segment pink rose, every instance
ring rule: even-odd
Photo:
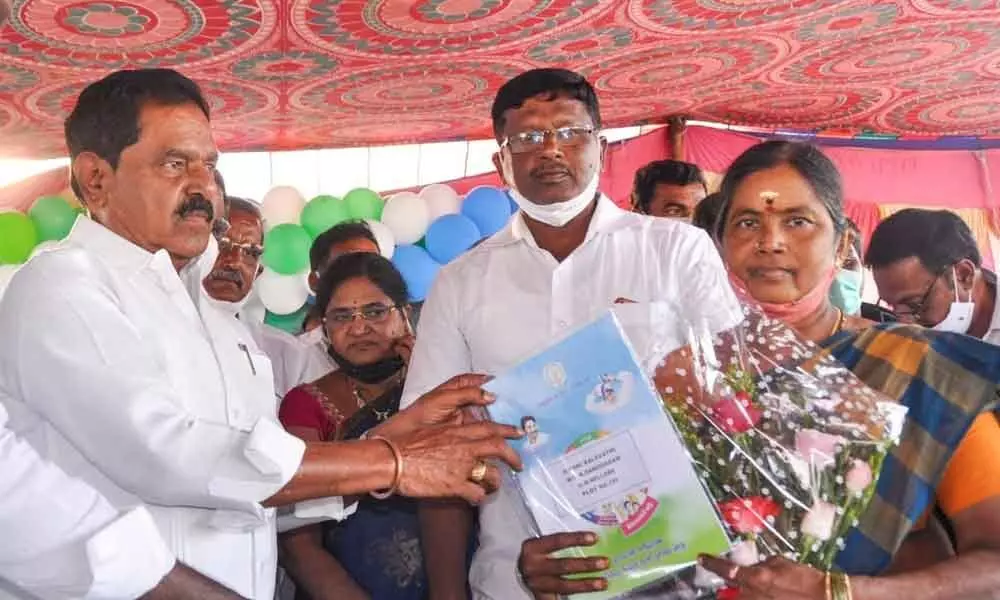
[[[801,527],[801,531],[804,535],[808,535],[819,540],[824,541],[828,540],[832,535],[836,516],[836,507],[829,503],[822,501],[816,501],[804,518]]]
[[[845,441],[842,437],[828,434],[812,429],[804,429],[796,432],[795,439],[795,447],[796,453],[810,464],[821,469],[831,465],[835,462],[837,452],[839,448]]]
[[[866,490],[873,480],[873,474],[870,465],[866,462],[855,458],[852,466],[845,476],[845,485],[850,492],[857,494]]]
[[[744,392],[737,392],[734,396],[725,398],[713,405],[709,412],[713,421],[724,433],[731,435],[744,433],[754,427],[760,420],[763,412],[753,404],[748,394]]]

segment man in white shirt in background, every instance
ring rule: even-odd
[[[222,600],[240,597],[178,563],[163,541],[148,511],[141,506],[125,511],[117,510],[93,488],[81,480],[72,478],[56,466],[43,460],[34,449],[7,429],[7,413],[0,404],[0,540],[0,598],[27,593],[42,599],[111,599],[145,597],[149,600],[182,599]]]
[[[275,507],[320,499],[332,518],[348,514],[340,497],[384,490],[414,497],[462,497],[477,503],[499,483],[499,472],[485,461],[520,462],[503,438],[519,435],[513,427],[490,424],[454,424],[459,406],[490,402],[473,376],[453,381],[370,432],[370,439],[346,443],[305,443],[284,431],[278,423],[269,361],[243,342],[227,316],[202,300],[203,265],[216,257],[204,254],[223,203],[213,177],[218,154],[210,130],[208,105],[195,83],[169,68],[117,71],[84,89],[65,125],[74,188],[93,218],[80,218],[61,247],[38,256],[17,273],[0,304],[0,399],[10,416],[9,429],[68,474],[85,481],[120,511],[145,503],[170,551],[179,561],[246,597],[272,599],[276,567]],[[71,568],[85,568],[82,555]]]
[[[219,252],[216,261],[203,281],[204,291],[217,309],[236,318],[247,328],[257,347],[265,353],[270,360],[274,377],[274,392],[279,403],[287,391],[296,386],[313,380],[329,371],[325,361],[320,361],[311,350],[295,336],[262,322],[243,318],[240,312],[249,298],[254,282],[262,271],[261,258],[263,253],[264,225],[260,208],[251,201],[236,197],[227,197],[229,230],[217,235]]]
[[[505,229],[442,269],[426,301],[407,378],[404,404],[458,373],[467,371],[497,374],[550,345],[614,307],[640,357],[647,361],[682,345],[679,312],[690,318],[706,317],[717,330],[735,324],[742,317],[716,249],[704,232],[681,222],[625,212],[597,190],[607,143],[598,135],[601,124],[597,98],[591,85],[580,75],[562,69],[538,69],[516,76],[499,90],[492,109],[494,132],[500,148],[493,161],[521,210]],[[474,599],[517,600],[531,598],[518,579],[516,564],[522,542],[533,535],[519,511],[521,499],[507,484],[480,507],[480,543],[468,577]],[[466,541],[471,527],[470,511],[458,503],[422,503],[422,531],[432,596],[437,600],[465,598]]]

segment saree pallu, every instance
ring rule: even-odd
[[[846,546],[836,559],[836,568],[853,575],[875,575],[885,570],[914,524],[934,503],[935,491],[952,455],[979,414],[996,408],[1000,375],[1000,348],[967,336],[933,331],[910,325],[882,324],[860,332],[841,332],[821,344],[825,351],[849,369],[867,385],[906,406],[908,410],[900,442],[885,460],[871,504],[845,539]]]

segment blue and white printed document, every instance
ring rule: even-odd
[[[729,550],[729,541],[713,504],[699,480],[678,435],[652,385],[638,363],[614,314],[610,313],[496,378],[483,387],[498,397],[489,412],[494,421],[520,425],[527,435],[513,444],[524,460],[524,469],[515,479],[540,535],[571,531],[593,531],[600,539],[596,546],[569,554],[609,557],[608,591],[586,595],[589,600],[615,598],[673,574],[693,564],[700,553],[723,554]]]

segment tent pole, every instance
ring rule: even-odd
[[[668,126],[669,146],[672,159],[682,161],[686,160],[685,156],[684,133],[686,126],[686,120],[680,116],[673,116],[668,119]]]

